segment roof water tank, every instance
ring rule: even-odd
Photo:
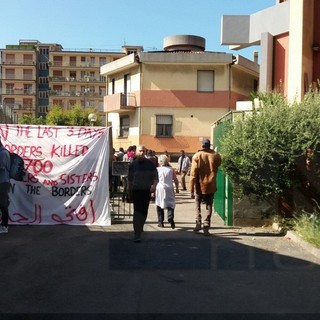
[[[205,49],[205,40],[203,37],[192,35],[173,35],[164,38],[163,47],[164,45],[164,51],[204,51]]]

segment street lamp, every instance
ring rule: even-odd
[[[97,115],[94,113],[90,113],[88,116],[88,120],[90,121],[91,125],[91,126],[95,126],[94,125],[97,120]]]

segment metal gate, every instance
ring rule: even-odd
[[[127,219],[131,219],[133,216],[133,204],[128,202],[128,190],[127,185],[128,179],[127,181],[128,174],[129,162],[121,161],[112,161],[112,169],[110,183],[110,196],[111,212],[111,216],[113,220],[122,219],[120,220]]]
[[[219,168],[217,178],[217,192],[215,193],[214,204],[215,211],[218,213],[225,223],[226,225],[231,226],[233,225],[233,185],[229,177],[225,174],[221,168]],[[228,113],[224,116],[216,121],[213,125],[213,141],[219,152],[221,148],[221,139],[226,131],[229,124],[233,122],[237,119],[242,118],[248,113],[252,112],[252,109],[247,111],[232,111]]]

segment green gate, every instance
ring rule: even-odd
[[[220,166],[218,171],[217,180],[217,192],[215,193],[214,204],[215,211],[220,215],[226,225],[231,226],[233,225],[233,186],[231,181],[228,177],[223,171]],[[226,130],[228,125],[238,118],[244,118],[245,114],[253,111],[247,110],[249,111],[232,111],[228,113],[224,116],[216,121],[213,125],[213,142],[215,147],[217,148],[218,152],[221,150],[221,140]]]
[[[219,166],[217,177],[217,190],[215,194],[214,201],[214,206],[215,212],[217,212],[227,226],[233,225],[233,211],[232,209],[233,205],[232,188],[232,184],[229,178],[225,174]],[[219,152],[221,148],[221,144],[220,141],[226,129],[226,125],[232,121],[232,111],[222,118],[215,122],[213,126],[213,143]]]

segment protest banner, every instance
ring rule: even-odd
[[[109,199],[109,176],[110,128],[100,127],[84,127],[0,124],[0,134],[3,145],[10,152],[14,152],[22,156],[25,162],[26,174],[22,182],[11,179],[11,185],[9,213],[9,224],[51,225],[56,224],[81,225],[92,225],[107,226],[111,225],[111,213]]]

